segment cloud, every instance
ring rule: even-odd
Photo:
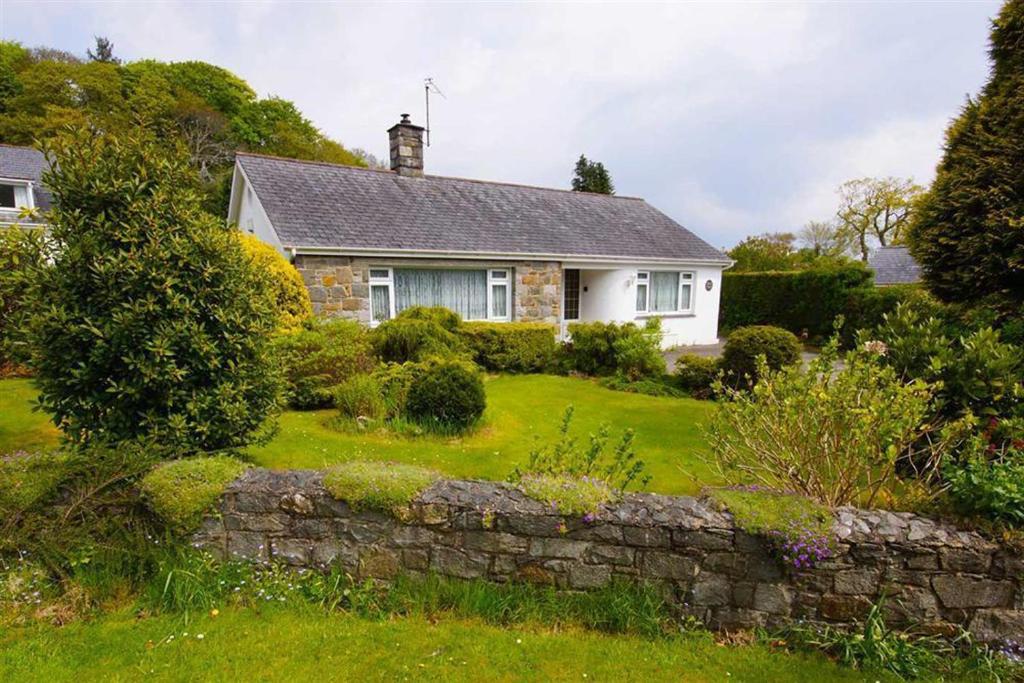
[[[621,194],[640,195],[716,245],[728,246],[750,233],[794,228],[833,211],[835,186],[849,178],[867,175],[911,175],[925,182],[938,159],[945,122],[985,80],[988,19],[998,10],[998,2],[953,4],[784,3],[577,4],[391,3],[386,4],[239,2],[30,3],[7,0],[0,5],[0,32],[5,38],[83,52],[95,35],[107,35],[123,58],[204,59],[235,71],[259,92],[289,98],[324,131],[347,144],[387,157],[386,130],[404,111],[423,121],[423,77],[433,76],[447,96],[432,98],[432,143],[426,157],[427,172],[565,187],[580,152],[607,164]]]

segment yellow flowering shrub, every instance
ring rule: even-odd
[[[279,317],[278,331],[292,331],[300,327],[302,322],[312,316],[312,308],[308,291],[299,272],[274,248],[253,235],[239,232],[239,237],[246,255],[251,258],[257,269],[270,274],[274,289],[273,295]]]

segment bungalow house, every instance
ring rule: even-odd
[[[44,155],[34,148],[0,144],[0,227],[17,223],[22,226],[35,227],[43,227],[39,215],[50,208],[50,193],[41,185],[41,177],[47,165]]]
[[[920,266],[910,253],[907,247],[897,246],[879,247],[871,253],[868,259],[868,268],[874,272],[874,284],[878,287],[918,284],[921,282]]]
[[[446,306],[468,320],[548,322],[565,334],[568,323],[576,321],[643,322],[654,315],[662,318],[666,345],[715,343],[722,271],[732,263],[725,255],[641,199],[423,174],[423,129],[404,117],[389,129],[391,170],[376,170],[239,153],[235,164],[228,221],[278,248],[303,275],[317,313],[352,318],[373,326],[414,305]]]

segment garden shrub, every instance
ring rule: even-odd
[[[675,365],[675,378],[678,386],[694,398],[701,399],[711,398],[714,394],[713,386],[720,375],[720,365],[717,358],[700,356],[693,354],[683,354],[677,358]]]
[[[574,410],[570,404],[564,412],[556,441],[546,446],[535,445],[524,468],[516,467],[508,479],[526,494],[569,514],[595,514],[600,504],[613,501],[632,485],[644,486],[651,479],[645,472],[645,463],[637,458],[633,447],[634,431],[626,430],[610,454],[606,451],[609,439],[609,426],[603,423],[596,433],[590,434],[587,445],[582,447],[570,433]]]
[[[468,322],[459,327],[459,334],[465,341],[476,363],[488,371],[518,373],[535,373],[548,371],[554,364],[557,352],[554,326],[542,323],[504,323]]]
[[[855,344],[858,331],[875,328],[882,324],[886,315],[891,313],[900,305],[908,306],[924,314],[942,315],[945,307],[919,285],[896,285],[883,287],[866,286],[849,291],[846,303],[841,312],[844,322],[841,334],[841,342],[844,348],[850,348]]]
[[[344,416],[351,418],[362,418],[378,419],[387,416],[388,410],[387,402],[382,392],[380,383],[374,375],[353,375],[334,388],[334,402],[340,413]]]
[[[0,377],[25,374],[24,364],[29,356],[25,337],[27,317],[31,312],[29,295],[39,273],[45,266],[48,255],[48,245],[43,231],[23,229],[15,225],[0,229]]]
[[[141,479],[140,489],[151,509],[169,526],[179,533],[188,533],[197,529],[205,513],[213,507],[228,485],[242,474],[250,465],[231,457],[216,454],[216,456],[198,456],[161,463]]]
[[[440,474],[431,470],[402,463],[351,461],[333,466],[326,470],[323,484],[333,496],[348,503],[356,511],[367,509],[391,513],[400,517],[405,517],[410,504],[421,492],[442,478]]]
[[[798,569],[807,569],[831,557],[835,540],[832,534],[833,515],[828,508],[804,496],[752,486],[709,489],[705,491],[706,496],[731,513],[738,528],[748,533],[762,536],[768,540],[785,565]]]
[[[67,473],[67,455],[60,451],[41,451],[32,453],[24,452],[17,452],[0,457],[0,525],[15,515],[30,509],[54,495]]]
[[[443,429],[459,431],[466,429],[478,421],[486,408],[486,396],[480,372],[470,363],[457,360],[439,360],[428,364],[421,371],[414,374],[408,390],[405,411],[410,418],[426,426],[437,426]]]
[[[800,359],[801,346],[795,335],[784,329],[776,327],[760,325],[736,329],[731,333],[726,341],[720,362],[721,367],[729,383],[735,386],[742,386],[756,383],[759,378],[758,357],[764,356],[767,370],[777,370],[783,367],[797,363]]]
[[[768,325],[780,327],[813,341],[827,338],[831,334],[834,318],[844,313],[852,290],[866,290],[871,278],[871,272],[860,263],[853,263],[844,265],[796,271],[733,273],[723,272],[719,325],[724,332],[751,325]]]
[[[622,324],[599,322],[575,323],[569,325],[571,340],[565,347],[566,360],[570,370],[584,374],[598,376],[616,374],[622,374],[631,380],[664,374],[665,366],[660,352],[661,330],[661,319],[656,317],[648,319],[643,329],[632,322]]]
[[[38,290],[45,299],[35,303],[30,332],[31,364],[39,391],[39,403],[72,443],[152,438],[179,454],[244,446],[264,436],[279,406],[281,384],[269,347],[277,321],[268,275],[254,270],[233,232],[219,219],[202,211],[198,180],[184,150],[166,151],[165,146],[136,135],[118,139],[110,134],[80,129],[44,143],[55,164],[42,180],[54,196],[49,232],[54,254],[53,265],[42,271]]]
[[[601,378],[598,382],[600,386],[613,390],[662,397],[685,397],[687,393],[674,384],[671,377],[666,375],[656,378],[647,378],[631,381],[620,374]]]
[[[959,438],[943,464],[942,472],[947,486],[949,499],[954,509],[961,514],[978,517],[1008,527],[1024,527],[1024,420],[1019,418],[1003,420],[989,418],[979,425],[977,419],[970,417],[949,427],[948,431],[960,430]]]
[[[238,232],[238,238],[247,257],[251,260],[253,268],[266,273],[270,277],[271,293],[278,316],[278,331],[288,332],[298,328],[312,316],[312,307],[308,291],[299,271],[273,247],[254,235]]]
[[[377,382],[388,418],[398,417],[406,413],[409,391],[414,379],[422,373],[429,363],[410,363],[388,363],[380,365],[373,373],[373,378]]]
[[[430,357],[456,357],[468,354],[464,341],[456,332],[459,326],[458,314],[444,308],[413,307],[401,312],[396,317],[381,324],[372,331],[371,338],[374,350],[382,361],[400,363],[420,361]]]
[[[713,453],[711,464],[723,479],[734,484],[756,484],[775,490],[796,492],[830,506],[853,504],[871,505],[896,479],[898,458],[920,437],[934,389],[923,380],[902,381],[896,372],[881,362],[876,350],[859,348],[844,354],[842,367],[836,367],[838,339],[833,339],[805,371],[795,364],[773,372],[759,358],[759,382],[748,392],[728,388],[707,433]]]
[[[376,363],[371,344],[369,331],[357,321],[330,319],[326,320],[311,320],[299,330],[277,337],[274,341],[274,350],[284,373],[286,399],[290,407],[301,410],[310,410],[330,407],[334,400],[333,388],[350,377],[372,371]]]

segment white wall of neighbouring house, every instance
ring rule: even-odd
[[[636,311],[636,295],[637,275],[638,271],[675,270],[695,272],[693,313],[657,314],[662,319],[663,339],[662,344],[664,348],[702,344],[712,344],[718,342],[718,323],[722,267],[715,265],[650,266],[639,264],[633,267],[600,269],[580,267],[580,321],[630,322],[643,325],[649,316]],[[705,287],[710,280],[711,290]]]

